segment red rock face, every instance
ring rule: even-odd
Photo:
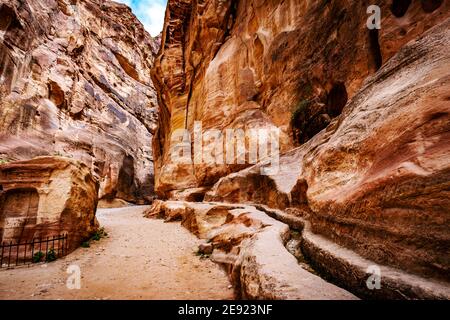
[[[343,113],[324,130],[300,147],[290,151],[281,157],[279,174],[269,176],[259,176],[259,165],[224,177],[205,196],[205,201],[223,201],[237,203],[253,202],[266,204],[274,208],[294,207],[310,220],[313,231],[327,237],[340,244],[377,263],[391,265],[401,270],[448,281],[450,263],[447,251],[450,243],[450,204],[449,200],[450,162],[449,126],[450,118],[448,99],[450,53],[449,48],[450,19],[430,30],[417,40],[406,45],[374,75],[368,78],[362,87],[344,108]]]
[[[293,300],[354,300],[358,297],[326,281],[302,268],[292,254],[287,251],[284,245],[290,236],[290,230],[287,225],[272,218],[264,212],[252,206],[228,204],[197,203],[178,201],[164,201],[156,200],[144,215],[148,217],[165,218],[165,222],[180,220],[182,225],[201,239],[205,239],[206,243],[200,244],[198,252],[204,254],[210,254],[213,261],[222,265],[227,272],[234,285],[238,299]]]
[[[448,102],[450,2],[446,1],[376,1],[372,3],[358,1],[284,1],[194,2],[169,1],[161,49],[152,73],[159,95],[161,114],[157,136],[154,142],[156,189],[162,196],[175,197],[202,187],[211,188],[203,200],[237,203],[263,203],[279,209],[294,208],[311,222],[311,231],[322,235],[372,261],[424,276],[448,281],[450,262],[448,258],[450,205],[447,200],[450,163],[448,137],[449,111]],[[180,128],[192,129],[196,120],[201,121],[204,128],[267,127],[274,125],[281,129],[281,146],[280,173],[261,177],[259,165],[244,169],[230,166],[176,165],[170,161],[170,134]],[[371,3],[381,7],[381,30],[369,30],[366,25],[368,17],[367,8]]]
[[[315,213],[311,215],[314,231],[327,235],[337,242],[353,248],[358,252],[380,263],[385,263],[417,273],[449,280],[450,260],[447,250],[450,243],[450,203],[449,199],[450,173],[450,111],[448,98],[450,53],[449,49],[450,19],[434,28],[417,40],[407,45],[373,77],[369,78],[363,87],[344,110],[335,132],[315,150],[310,150],[303,161],[305,176],[308,182],[308,195],[309,205]]]
[[[41,157],[35,159],[4,164],[0,165],[0,242],[6,243],[10,241],[22,243],[34,239],[50,237],[68,233],[68,249],[72,250],[79,246],[82,241],[88,238],[97,229],[98,225],[95,215],[97,204],[98,183],[92,175],[89,168],[85,165],[66,158],[56,157]]]
[[[152,135],[156,126],[156,97],[150,76],[150,69],[159,46],[158,40],[152,39],[128,7],[114,2],[91,0],[70,1],[60,0],[0,1],[0,158],[8,160],[20,160],[42,155],[65,155],[81,161],[90,167],[100,182],[100,198],[119,198],[134,202],[148,201],[153,195],[153,168],[151,146]]]
[[[403,45],[417,38],[431,27],[446,19],[450,10],[448,1],[435,2],[432,6],[425,1],[414,1],[407,5],[400,1],[377,1],[369,3],[358,1],[207,1],[203,2],[171,0],[168,5],[160,52],[153,70],[154,83],[158,90],[161,109],[158,132],[154,147],[157,192],[166,196],[173,190],[209,186],[228,173],[242,169],[238,166],[178,166],[171,164],[168,154],[171,134],[177,129],[185,127],[192,130],[194,121],[202,121],[203,127],[220,129],[240,127],[245,128],[278,126],[281,130],[281,148],[286,151],[309,140],[328,125],[330,121],[341,113],[348,100],[354,96],[366,77],[372,74],[388,61]],[[381,7],[381,30],[369,30],[366,25],[369,15],[366,10],[371,3]]]

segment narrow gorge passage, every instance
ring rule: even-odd
[[[98,220],[109,236],[98,241],[92,241],[90,248],[80,248],[64,258],[48,264],[23,267],[8,270],[0,269],[0,299],[234,299],[234,294],[226,274],[219,266],[208,259],[202,259],[194,253],[200,241],[178,223],[165,223],[161,220],[146,219],[141,215],[147,206],[135,206],[115,209],[99,209],[97,213]],[[69,265],[79,265],[81,272],[81,290],[69,290],[66,286],[67,279],[70,275],[66,272]]]
[[[313,1],[303,0],[263,1],[165,0],[0,0],[0,300],[21,299],[190,300],[182,310],[145,308],[168,315],[174,311],[185,319],[193,300],[229,299],[229,315],[246,299],[237,315],[245,315],[250,300],[267,300],[267,308],[275,300],[450,300],[450,0]],[[293,306],[289,314],[306,311],[303,306]],[[330,309],[313,306],[312,312]]]

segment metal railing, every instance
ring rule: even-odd
[[[8,243],[4,243],[0,244],[0,268],[30,264],[44,262],[50,262],[67,254],[68,250],[68,235],[66,234],[50,237],[35,239],[29,242],[20,242],[14,243],[11,241]]]

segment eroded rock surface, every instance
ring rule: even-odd
[[[177,219],[188,229],[200,238],[205,239],[209,244],[200,245],[200,253],[204,253],[206,246],[211,254],[212,261],[225,265],[232,281],[235,285],[239,297],[251,299],[357,299],[354,295],[332,284],[325,281],[318,276],[304,269],[284,246],[289,236],[289,226],[274,219],[252,206],[208,203],[194,203],[178,201],[172,201],[162,202],[157,200],[145,214],[150,217],[163,217],[170,221]]]
[[[0,0],[0,160],[21,160],[43,155],[62,155],[72,157],[85,163],[100,180],[100,197],[107,199],[118,198],[133,202],[149,201],[153,193],[153,168],[151,146],[152,135],[156,125],[156,96],[150,76],[150,69],[159,46],[159,40],[151,38],[127,6],[110,1],[88,0],[42,0],[10,1]]]
[[[242,169],[242,165],[175,165],[170,160],[170,146],[171,134],[180,127],[193,131],[194,121],[201,121],[204,129],[213,128],[221,130],[228,128],[266,128],[275,126],[281,129],[280,145],[283,151],[291,150],[297,144],[306,142],[323,129],[341,113],[348,100],[353,97],[367,77],[375,72],[410,41],[416,39],[427,30],[446,19],[450,10],[449,1],[440,1],[425,5],[426,1],[413,1],[405,7],[401,5],[404,1],[277,1],[188,1],[169,0],[161,48],[152,75],[158,91],[161,110],[157,137],[154,141],[156,188],[161,196],[170,197],[170,191],[212,185],[223,176]],[[379,5],[382,13],[381,30],[369,30],[366,25],[368,5]]]
[[[311,223],[304,218],[293,214],[291,207],[287,212],[262,205],[233,204],[213,202],[194,203],[183,201],[165,201],[156,200],[144,215],[151,218],[163,218],[166,222],[181,221],[181,224],[206,242],[199,245],[198,254],[208,256],[214,261],[223,265],[226,269],[239,297],[253,299],[356,299],[354,295],[346,291],[345,288],[361,298],[376,299],[450,299],[450,289],[447,283],[415,275],[396,268],[380,265],[312,231]],[[381,287],[375,290],[367,284],[373,274],[373,268],[379,268],[381,275]]]
[[[449,298],[450,205],[449,201],[450,161],[449,127],[450,5],[448,1],[256,1],[208,1],[202,2],[169,0],[160,51],[152,71],[161,110],[154,146],[156,181],[156,191],[163,198],[194,201],[225,202],[242,210],[242,204],[260,203],[283,211],[275,217],[297,229],[303,220],[310,226],[304,235],[302,249],[321,271],[361,295],[367,263],[380,266],[387,277],[385,290],[367,296],[398,298]],[[194,133],[195,121],[200,121],[204,129],[243,129],[276,127],[280,128],[280,172],[261,176],[262,165],[237,164],[175,164],[171,158],[174,150],[170,136],[182,127]],[[233,218],[223,203],[209,216],[207,203],[188,205],[169,202],[166,206],[161,204],[168,220],[182,218],[182,223],[202,238],[213,224],[216,230],[227,229],[219,243],[228,249],[240,247],[244,233],[246,240],[260,238],[252,220],[231,228]],[[381,8],[381,29],[367,29],[368,7],[374,4]],[[257,280],[249,296],[264,295],[264,284]],[[206,195],[190,196],[199,190]],[[192,137],[188,144],[196,148]]]
[[[450,204],[449,200],[450,164],[449,126],[450,122],[449,94],[450,80],[450,19],[428,31],[416,41],[409,43],[373,76],[369,78],[344,109],[343,113],[319,134],[302,146],[282,156],[280,173],[272,176],[258,176],[259,170],[258,166],[222,178],[204,198],[208,201],[245,202],[263,203],[275,208],[297,207],[297,213],[309,219],[313,232],[320,234],[380,264],[386,264],[408,272],[443,280],[448,286],[450,266],[448,250],[450,243]]]
[[[95,217],[97,206],[98,183],[92,175],[89,168],[82,163],[67,158],[57,157],[39,157],[31,160],[21,161],[0,165],[0,243],[6,243],[10,241],[24,243],[36,239],[68,234],[68,249],[72,250],[79,246],[82,241],[89,237],[98,228],[98,223]]]

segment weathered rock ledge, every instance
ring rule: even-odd
[[[324,277],[361,297],[368,298],[393,299],[450,299],[450,287],[444,283],[422,277],[412,274],[387,266],[379,265],[373,261],[364,258],[355,252],[337,244],[318,234],[312,233],[311,223],[301,217],[297,217],[279,210],[269,208],[263,205],[255,205],[255,208],[266,213],[270,216],[287,224],[292,228],[302,231],[301,249],[303,254],[318,272]],[[374,265],[380,269],[381,283],[381,289],[368,290],[366,282],[368,278],[368,268]]]
[[[225,266],[237,292],[239,297],[251,299],[353,299],[357,297],[343,289],[347,290],[362,298],[376,299],[380,298],[401,299],[450,299],[450,288],[444,284],[390,267],[377,264],[311,231],[310,223],[302,218],[289,213],[262,205],[231,204],[212,202],[195,203],[180,201],[155,201],[152,207],[146,212],[146,216],[164,218],[167,222],[181,220],[181,224],[208,243],[199,249],[211,254],[212,260]],[[301,233],[300,249],[309,263],[323,278],[319,277],[303,267],[285,247],[291,236],[291,228]],[[370,266],[379,266],[381,274],[381,288],[370,290],[366,283],[371,274]]]
[[[384,265],[426,278],[432,279],[450,285],[450,258],[448,254],[450,215],[450,153],[449,134],[450,126],[449,98],[450,18],[405,46],[371,77],[367,78],[360,90],[352,97],[340,116],[327,127],[302,146],[291,150],[280,157],[280,171],[276,175],[260,176],[261,164],[222,177],[206,194],[203,200],[234,203],[258,203],[289,212],[288,208],[294,208],[311,223],[312,231],[380,265]]]
[[[354,295],[330,283],[302,268],[294,257],[286,250],[285,245],[290,236],[290,230],[287,225],[274,219],[252,206],[215,203],[197,203],[173,201],[162,202],[157,200],[146,215],[156,217],[163,217],[168,221],[180,219],[182,224],[191,231],[211,244],[214,250],[211,256],[212,260],[225,266],[240,297],[250,299],[357,299]]]

